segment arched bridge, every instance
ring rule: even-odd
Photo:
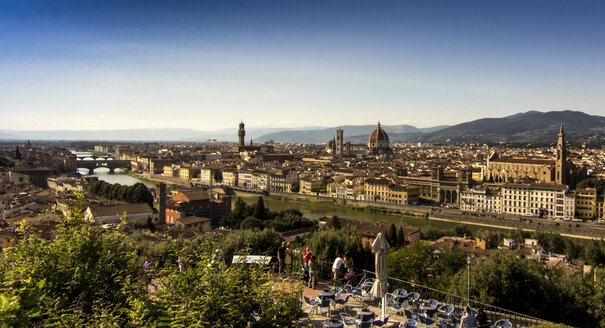
[[[131,169],[131,162],[128,160],[82,160],[70,159],[66,161],[68,169],[76,170],[79,168],[85,168],[89,170],[89,174],[93,174],[94,169],[99,168],[108,168],[112,172],[118,168]]]
[[[81,161],[77,161],[77,168],[86,168],[89,170],[89,174],[93,173],[94,169],[99,168],[109,168],[110,172],[114,172],[115,168],[120,168],[131,169],[131,162],[128,160],[104,160],[106,161],[98,160],[83,160]]]

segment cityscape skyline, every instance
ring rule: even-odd
[[[408,124],[418,127],[455,124],[485,117],[501,117],[527,111],[575,110],[602,116],[604,101],[600,91],[605,84],[604,43],[603,3],[592,1],[577,3],[550,1],[491,3],[478,1],[415,3],[386,2],[370,5],[360,2],[303,3],[259,2],[206,3],[202,2],[88,2],[64,1],[50,5],[24,2],[0,3],[0,46],[4,50],[0,56],[0,89],[0,112],[4,116],[0,129],[22,130],[162,128],[169,127],[211,131],[234,127],[234,122],[245,121],[248,127],[290,127],[374,124],[379,120],[389,125]]]

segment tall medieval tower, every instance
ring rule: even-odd
[[[245,145],[244,141],[245,133],[244,124],[242,120],[239,125],[238,135],[239,141],[239,146],[242,147]]]
[[[562,122],[561,124],[560,131],[558,135],[558,139],[556,151],[555,182],[559,184],[567,184],[567,174],[568,170],[567,165],[567,157],[566,148],[565,135],[564,130]]]
[[[166,222],[166,184],[162,183],[156,185],[155,196],[154,204],[156,209],[157,209],[159,214],[159,218],[158,222],[161,224],[165,224]]]
[[[343,150],[344,152],[343,145],[343,130],[341,129],[337,129],[336,133],[335,150],[335,154],[338,155],[343,155]]]

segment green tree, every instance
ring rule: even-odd
[[[443,231],[432,227],[426,227],[421,231],[422,235],[422,238],[426,240],[436,240],[446,235],[447,234]]]
[[[454,227],[454,235],[460,237],[466,237],[464,236],[471,238],[473,237],[473,233],[472,232],[468,227],[468,226],[463,224],[459,224]]]
[[[254,208],[254,212],[253,216],[258,219],[261,220],[266,220],[267,218],[267,211],[265,207],[263,199],[261,195],[258,199],[256,204]]]
[[[431,271],[429,267],[434,261],[433,253],[436,249],[427,243],[421,241],[414,244],[409,247],[402,247],[388,253],[389,269],[389,276],[395,278],[418,283],[426,283],[428,280],[428,276]]]
[[[281,234],[271,229],[266,229],[262,230],[240,230],[234,231],[225,237],[220,246],[223,252],[226,261],[230,261],[232,256],[235,254],[267,255],[274,256],[281,243],[284,239]]]
[[[241,221],[239,229],[261,229],[265,227],[264,222],[254,217],[249,217]]]
[[[118,194],[121,187],[121,185],[116,183],[112,185],[109,194],[109,198],[112,199],[118,199]]]
[[[589,264],[596,267],[601,267],[605,265],[605,243],[601,240],[597,240],[593,239],[589,243],[584,250],[584,257]]]
[[[235,266],[211,265],[209,257],[205,257],[182,272],[173,269],[166,277],[162,292],[158,294],[158,302],[162,311],[161,315],[166,326],[187,327],[297,327],[296,320],[301,317],[300,303],[299,299],[301,291],[300,287],[283,287],[274,290],[274,285],[269,276],[261,267],[242,265]],[[258,322],[251,314],[258,313]]]
[[[406,242],[404,233],[403,228],[404,227],[399,227],[398,233],[398,237],[399,245],[402,246],[406,246]]]
[[[222,175],[222,171],[219,169],[214,169],[213,172],[213,177],[214,181],[218,183],[222,183],[223,179]]]
[[[467,253],[461,249],[455,248],[452,249],[448,248],[440,248],[438,254],[439,254],[432,266],[434,270],[435,281],[434,285],[436,289],[447,290],[451,284],[454,277],[459,270],[466,268],[467,262]]]
[[[339,218],[337,217],[339,216],[333,216],[331,223],[331,227],[336,230],[341,229],[341,223]]]
[[[146,319],[137,310],[150,305],[140,259],[123,242],[122,230],[106,233],[83,221],[80,215],[81,211],[73,209],[74,216],[63,219],[57,228],[55,240],[48,242],[40,238],[35,230],[23,224],[18,230],[22,238],[16,246],[6,249],[0,258],[0,326],[95,326],[110,322],[120,326]],[[137,318],[131,317],[136,312]]]
[[[391,225],[388,232],[385,236],[389,244],[392,248],[395,248],[399,246],[399,244],[397,232],[396,228],[394,224],[391,224]]]
[[[225,226],[238,229],[242,220],[251,215],[251,208],[245,202],[241,197],[236,197],[234,204],[233,209],[229,216],[223,220],[222,224]]]
[[[22,159],[22,155],[20,151],[18,146],[16,146],[15,153],[15,157],[13,157],[17,160],[21,160]]]
[[[318,258],[318,260],[330,263],[337,257],[342,257],[345,252],[349,252],[354,261],[355,267],[363,269],[374,270],[374,258],[370,248],[365,248],[362,242],[361,236],[354,230],[341,229],[337,230],[333,229],[323,229],[314,232],[306,237],[303,241]],[[331,265],[325,267],[331,270]]]
[[[110,195],[109,195],[111,188],[111,184],[103,182],[102,186],[99,193],[100,196],[105,198],[109,198]]]

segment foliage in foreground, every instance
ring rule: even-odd
[[[56,231],[56,238],[51,242],[43,241],[32,228],[22,224],[18,230],[22,238],[15,247],[4,249],[0,261],[0,326],[80,326],[105,322],[123,325],[132,320],[133,303],[147,301],[144,277],[138,256],[122,242],[123,237],[117,232],[106,234],[77,218],[65,218]]]
[[[595,307],[599,302],[596,298],[595,289],[591,281],[580,274],[570,276],[565,274],[560,270],[545,268],[541,263],[527,259],[520,259],[511,254],[494,253],[488,258],[473,265],[471,269],[471,299],[556,322],[562,322],[583,327],[597,327],[603,319],[603,313],[595,312]],[[459,295],[465,295],[467,291],[467,270],[460,270],[454,279],[450,291]]]
[[[16,246],[4,249],[0,257],[0,327],[24,326],[73,327],[89,326],[126,327],[188,326],[205,327],[291,327],[300,316],[300,289],[296,286],[275,288],[275,284],[262,268],[254,266],[227,266],[212,259],[213,250],[217,247],[216,241],[205,236],[189,241],[167,239],[155,243],[136,238],[124,238],[123,230],[104,232],[79,218],[78,211],[74,211],[76,216],[63,219],[53,241],[45,241],[28,226],[22,225],[20,229],[21,239]],[[144,259],[152,263],[152,268],[146,273],[143,268]],[[259,321],[252,316],[253,311],[259,315]],[[176,267],[180,261],[182,270]],[[148,285],[149,274],[153,277]]]

